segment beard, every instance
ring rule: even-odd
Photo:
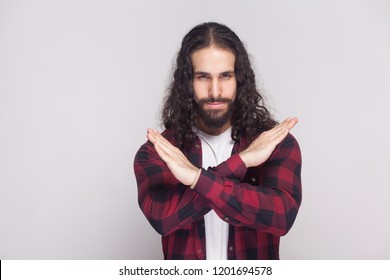
[[[233,100],[226,98],[205,98],[199,100],[196,104],[195,110],[197,115],[204,123],[208,127],[212,129],[218,129],[224,126],[231,118],[233,111]],[[209,102],[221,102],[227,104],[227,109],[223,110],[224,109],[205,109],[203,105]]]

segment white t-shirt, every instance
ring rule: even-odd
[[[206,251],[206,260],[227,260],[227,251],[229,227],[228,223],[227,223],[217,216],[214,210],[212,210],[205,215]],[[217,136],[209,135],[200,130],[195,130],[201,140],[202,148],[202,167],[206,169],[209,167],[214,167],[231,157],[232,150],[235,142],[231,139],[231,128]]]

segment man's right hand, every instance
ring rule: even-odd
[[[294,117],[295,118],[288,118],[270,130],[266,131],[262,133],[250,144],[248,148],[243,151],[239,153],[240,156],[247,168],[257,166],[265,162],[269,158],[276,147],[287,135],[290,129],[294,127],[298,121],[298,119]]]
[[[147,134],[148,139],[152,142],[158,154],[164,162],[165,162],[172,173],[181,183],[185,185],[190,186],[195,183],[199,176],[199,168],[195,167],[185,156],[178,148],[174,146],[166,139],[156,130],[152,129],[148,129]]]

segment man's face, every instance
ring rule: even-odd
[[[237,84],[234,70],[235,68],[235,57],[232,52],[216,47],[212,46],[195,51],[191,56],[194,75],[193,83],[194,93],[194,98],[197,105],[197,124],[201,129],[210,134],[220,134],[231,126],[230,120],[232,111],[232,104],[235,98]]]

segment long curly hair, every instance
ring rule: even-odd
[[[165,128],[172,130],[176,143],[180,148],[189,147],[193,141],[195,134],[192,129],[196,121],[196,104],[194,99],[193,78],[193,68],[191,58],[192,53],[200,49],[215,46],[232,52],[235,56],[235,74],[237,81],[237,90],[236,97],[233,103],[233,110],[231,119],[232,127],[232,138],[235,142],[242,137],[246,137],[251,141],[260,131],[270,129],[278,123],[271,116],[269,112],[264,105],[263,98],[256,86],[255,74],[251,66],[247,51],[239,38],[231,29],[224,25],[213,22],[208,22],[196,26],[185,35],[182,42],[181,47],[177,55],[176,66],[173,76],[173,80],[168,89],[168,93],[165,98],[162,110],[162,122]]]

